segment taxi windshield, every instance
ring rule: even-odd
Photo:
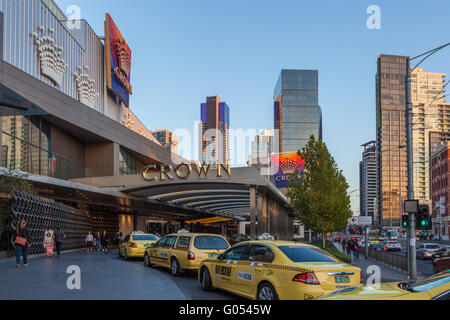
[[[210,249],[217,250],[223,250],[228,248],[229,247],[227,243],[223,238],[215,236],[197,236],[196,238],[195,236],[194,244],[195,248],[200,249],[206,250]]]
[[[133,235],[132,238],[133,241],[155,241],[159,239],[156,236],[152,235]]]
[[[411,289],[413,289],[415,293],[416,292],[424,292],[435,288],[441,286],[450,282],[450,276],[446,276],[444,277],[433,279],[429,279],[417,282],[416,283],[411,285]]]
[[[338,262],[325,254],[318,249],[309,247],[299,246],[281,246],[277,248],[279,248],[291,261],[296,262],[319,262],[334,263]]]

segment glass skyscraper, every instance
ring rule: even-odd
[[[304,148],[312,135],[317,139],[322,140],[322,113],[318,97],[318,70],[282,70],[275,88],[274,97],[274,127],[279,133],[274,135],[279,138],[279,153],[296,153]]]

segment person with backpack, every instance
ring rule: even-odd
[[[355,241],[353,247],[354,257],[355,255],[356,260],[359,260],[360,251],[360,247],[357,241]]]
[[[12,236],[11,241],[12,245],[16,252],[16,267],[21,269],[21,256],[23,256],[23,267],[27,267],[29,265],[27,259],[28,254],[28,250],[30,246],[30,240],[31,238],[29,230],[26,226],[26,220],[21,220],[20,225],[16,229]]]

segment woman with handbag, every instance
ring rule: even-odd
[[[17,268],[21,268],[20,259],[23,255],[23,265],[24,267],[28,266],[27,257],[28,253],[28,249],[30,245],[29,239],[31,239],[29,230],[26,227],[26,221],[22,220],[17,228],[13,234],[11,241],[16,251],[16,264]]]

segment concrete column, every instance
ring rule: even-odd
[[[257,235],[260,235],[265,232],[264,229],[264,225],[263,208],[263,204],[265,200],[265,196],[263,192],[258,192],[258,197],[257,210],[258,214],[257,221]]]
[[[272,235],[277,239],[279,238],[278,221],[278,204],[275,200],[273,203],[273,208],[272,221],[273,233]]]
[[[267,207],[268,203],[267,194],[264,194],[263,198],[262,209],[262,227],[263,232],[268,232],[268,223],[267,218],[268,220]]]
[[[250,187],[250,237],[252,240],[256,239],[256,209],[256,191],[255,187]]]

